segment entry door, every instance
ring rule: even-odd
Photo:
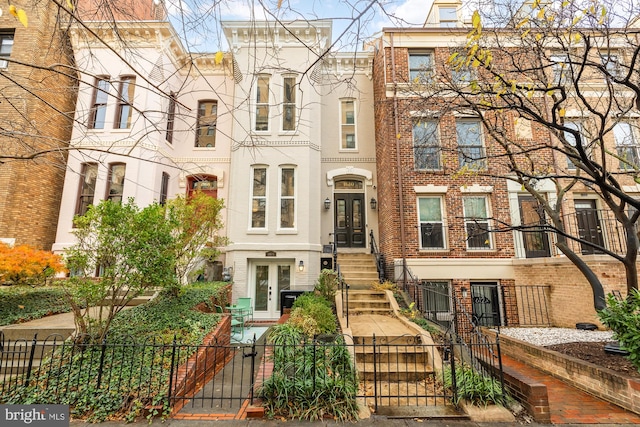
[[[595,200],[575,200],[575,206],[578,230],[578,234],[581,239],[599,246],[604,247],[604,242],[601,225],[599,219]],[[585,244],[581,244],[581,250],[582,254],[591,254],[602,253],[602,251],[598,249]]]
[[[526,258],[546,257],[550,257],[550,250],[547,232],[531,230],[532,231],[522,231],[525,253]],[[518,196],[521,218],[521,225],[528,226],[544,225],[544,214],[539,209],[539,204],[533,196]]]
[[[498,285],[494,282],[471,282],[472,304],[472,308],[474,323],[480,326],[497,326],[501,325],[500,312],[500,303],[498,293]]]
[[[293,266],[293,262],[261,262],[254,265],[253,276],[255,284],[254,289],[254,318],[265,319],[276,319],[280,317],[280,290],[290,289],[292,276]]]
[[[335,205],[335,231],[336,243],[338,247],[365,247],[366,240],[365,233],[364,204],[364,194],[338,194],[334,195]]]

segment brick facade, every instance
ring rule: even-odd
[[[14,41],[10,61],[6,69],[0,70],[0,127],[3,131],[0,155],[7,156],[0,163],[0,238],[15,240],[15,244],[29,244],[38,248],[50,250],[54,241],[67,155],[66,150],[70,136],[76,95],[75,75],[73,71],[73,57],[66,33],[58,28],[58,19],[65,16],[53,2],[39,2],[15,1],[16,7],[26,10],[30,25],[26,28],[7,11],[0,18],[0,31],[14,33]],[[10,159],[11,156],[26,157],[41,151],[49,152],[31,159]]]

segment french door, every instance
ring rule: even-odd
[[[254,318],[263,319],[276,319],[280,317],[280,291],[290,289],[292,278],[294,260],[279,260],[271,262],[261,261],[254,263],[252,268],[253,282]]]
[[[366,242],[364,210],[364,194],[358,193],[342,194],[344,193],[338,193],[334,195],[335,205],[335,232],[336,242],[338,247],[365,247]]]

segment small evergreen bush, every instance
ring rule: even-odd
[[[611,293],[607,300],[607,308],[599,312],[599,316],[602,322],[614,332],[614,339],[618,340],[620,344],[620,348],[630,352],[627,357],[636,368],[640,371],[640,290],[633,290],[626,299],[620,300],[616,299]]]

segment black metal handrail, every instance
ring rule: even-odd
[[[376,263],[376,266],[380,283],[384,282],[385,278],[385,267],[384,256],[379,250],[374,234],[373,230],[370,230],[370,248],[371,254],[374,254]]]

